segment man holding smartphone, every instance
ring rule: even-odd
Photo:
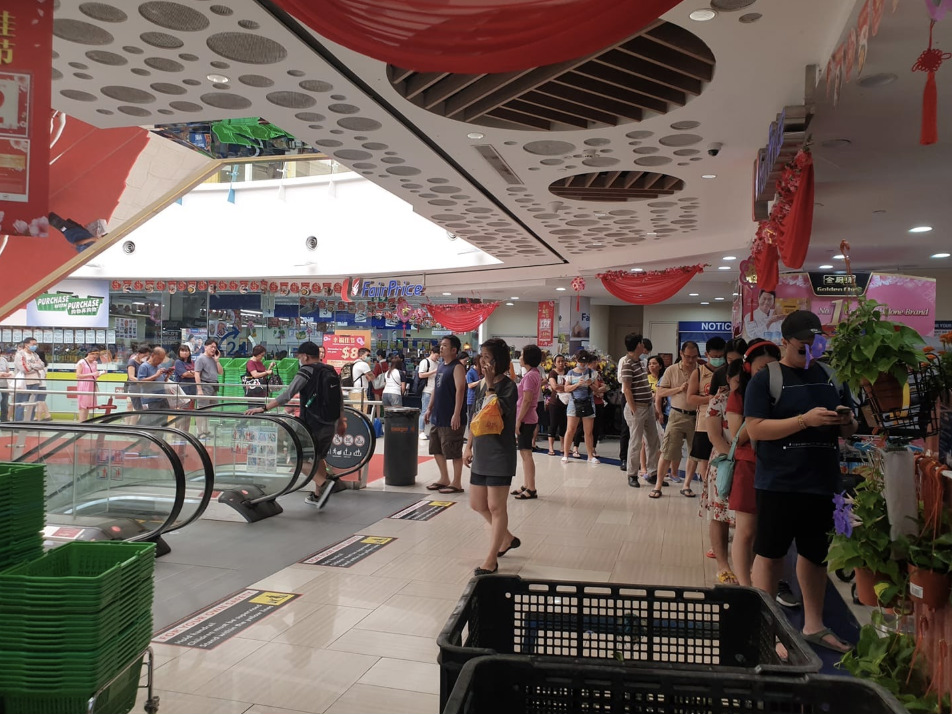
[[[155,347],[152,351],[149,359],[139,365],[137,372],[137,382],[142,393],[141,400],[142,408],[147,411],[151,410],[168,409],[168,401],[165,395],[164,384],[167,380],[168,375],[174,371],[172,366],[158,367],[165,360],[166,352],[162,347]]]
[[[205,342],[202,354],[197,357],[194,362],[194,377],[197,385],[197,394],[208,397],[214,397],[218,392],[218,376],[223,374],[223,368],[220,362],[220,354],[217,341],[212,338]],[[209,437],[207,419],[198,418],[196,421],[199,438]],[[197,409],[215,402],[210,399],[201,401],[196,404]]]
[[[757,442],[755,479],[757,518],[752,584],[775,598],[788,549],[795,541],[798,555],[796,572],[803,597],[803,634],[809,643],[841,654],[852,648],[824,625],[822,616],[827,580],[826,558],[833,524],[833,494],[838,485],[840,471],[839,438],[852,435],[857,430],[850,393],[833,379],[831,368],[816,361],[807,364],[807,351],[822,330],[820,319],[812,312],[800,310],[787,315],[781,326],[784,355],[778,366],[782,380],[779,393],[770,389],[773,364],[757,373],[746,388],[744,411],[749,437]]]

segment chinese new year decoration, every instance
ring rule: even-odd
[[[427,304],[425,308],[436,322],[455,332],[466,332],[476,330],[499,306],[499,302],[485,303],[441,304],[443,305]]]
[[[607,2],[603,0],[404,0],[326,0],[318,3],[311,0],[275,0],[278,6],[325,38],[375,59],[414,71],[480,74],[526,70],[578,58],[599,51],[634,35],[677,5],[680,0],[639,0],[635,2]]]
[[[585,290],[585,281],[583,277],[577,276],[572,280],[571,285],[572,289],[576,292],[577,302],[576,306],[576,310],[580,310],[580,296],[581,292]]]
[[[938,105],[937,86],[935,76],[943,61],[952,57],[952,53],[944,53],[940,50],[933,47],[933,34],[936,20],[944,16],[946,3],[942,2],[934,11],[931,2],[927,2],[933,18],[930,23],[928,48],[920,55],[912,69],[913,72],[927,72],[927,79],[923,96],[922,119],[920,139],[920,145],[930,145],[938,142],[938,132],[937,109]]]
[[[597,275],[608,292],[620,299],[633,304],[643,305],[656,304],[669,299],[679,292],[692,278],[703,272],[705,265],[699,265],[675,267],[662,270],[633,273],[626,271],[612,271]]]

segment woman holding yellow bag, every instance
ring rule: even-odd
[[[475,570],[475,575],[491,574],[498,570],[497,558],[522,544],[508,529],[507,497],[512,480],[515,476],[517,459],[515,426],[516,416],[517,388],[509,376],[510,358],[508,345],[502,339],[491,338],[481,346],[479,358],[482,368],[483,378],[476,390],[475,403],[476,414],[470,426],[471,435],[463,454],[464,462],[471,470],[470,507],[485,518],[491,527],[490,546],[486,559]]]

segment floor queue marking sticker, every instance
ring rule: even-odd
[[[303,564],[348,568],[375,553],[397,539],[392,537],[361,535],[356,535],[322,550],[307,557],[299,562]]]
[[[223,642],[271,614],[276,610],[300,596],[300,594],[247,589],[224,599],[204,610],[194,614],[162,631],[153,637],[153,642],[200,649],[213,649]]]
[[[421,521],[426,521],[441,513],[456,503],[455,501],[440,501],[422,500],[388,517],[391,519]]]

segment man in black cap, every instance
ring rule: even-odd
[[[797,576],[803,596],[804,637],[814,645],[838,652],[849,651],[850,645],[824,626],[822,616],[827,580],[826,558],[833,524],[833,496],[840,475],[838,440],[857,431],[849,392],[835,381],[829,367],[816,361],[808,364],[807,353],[816,336],[822,333],[821,321],[813,312],[799,310],[785,317],[781,327],[784,359],[755,374],[746,390],[744,411],[749,438],[756,441],[756,470],[757,526],[752,583],[775,598],[787,551],[795,540],[797,548]]]
[[[264,407],[249,408],[245,413],[249,415],[266,412],[286,404],[294,397],[300,393],[300,415],[312,436],[315,447],[315,457],[319,462],[313,479],[315,490],[307,495],[304,502],[322,509],[329,495],[331,482],[327,477],[327,466],[325,460],[335,435],[344,436],[348,424],[343,409],[343,396],[339,377],[333,367],[320,361],[320,347],[311,341],[305,341],[299,346],[297,354],[301,367],[287,388],[278,395],[267,402]],[[308,407],[314,403],[320,405],[316,410]],[[328,416],[319,416],[323,410]]]

